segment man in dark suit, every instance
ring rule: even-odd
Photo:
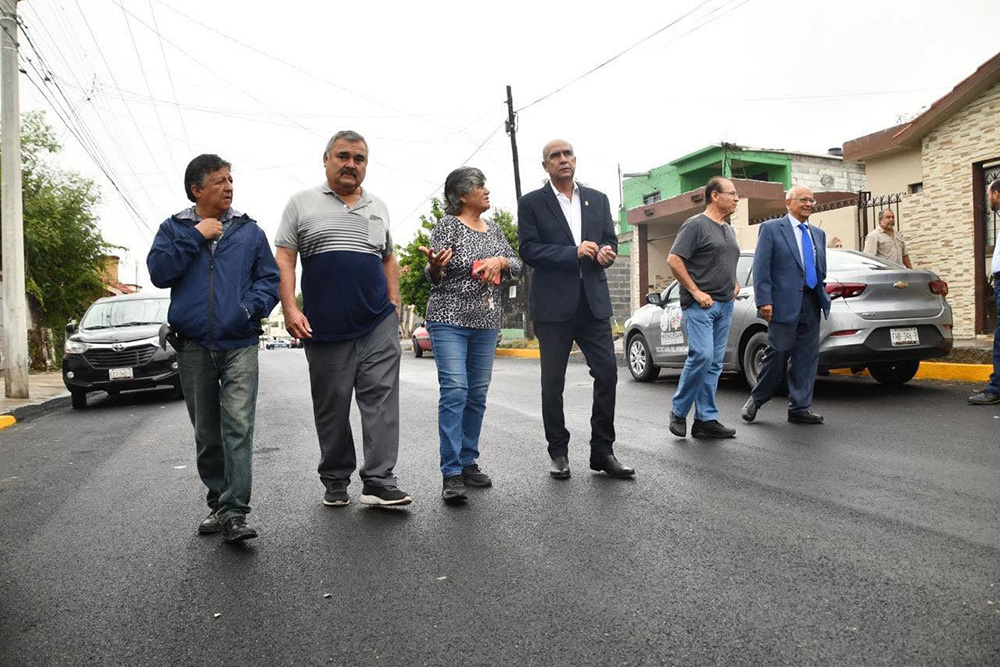
[[[821,424],[824,417],[811,411],[819,348],[820,311],[829,316],[830,298],[825,292],[826,262],[826,237],[822,229],[807,224],[816,204],[811,189],[795,185],[786,195],[787,216],[763,223],[759,231],[753,264],[754,296],[761,318],[769,323],[768,342],[758,380],[741,412],[742,418],[750,423],[755,419],[758,409],[774,395],[787,368],[789,396],[788,421],[805,424]]]
[[[591,433],[590,468],[617,478],[634,477],[634,470],[618,461],[613,453],[617,368],[609,319],[612,313],[610,297],[605,270],[616,258],[617,240],[606,194],[578,185],[574,180],[576,160],[571,144],[562,140],[552,140],[544,147],[542,165],[551,180],[545,186],[520,198],[518,205],[518,233],[521,258],[534,269],[530,295],[530,310],[540,347],[543,425],[552,462],[549,474],[558,479],[569,478],[568,446],[570,435],[565,426],[563,399],[566,366],[573,341],[577,343],[584,355],[594,381]]]

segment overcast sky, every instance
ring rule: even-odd
[[[841,0],[834,2],[775,0],[709,0],[585,2],[333,2],[329,1],[27,0],[18,3],[23,23],[21,109],[45,109],[64,146],[56,165],[93,177],[101,189],[100,226],[107,240],[125,247],[121,279],[149,286],[144,259],[159,222],[185,206],[182,172],[193,155],[213,151],[234,163],[235,207],[257,219],[272,240],[289,194],[323,182],[322,151],[331,133],[353,128],[367,137],[371,161],[364,186],[388,203],[395,242],[406,244],[450,170],[466,162],[485,171],[493,205],[516,211],[510,143],[504,131],[506,84],[513,87],[523,191],[542,184],[541,146],[554,136],[572,141],[578,156],[578,178],[619,202],[617,171],[644,171],[718,141],[818,153],[911,116],[942,95],[995,54],[1000,43],[1000,3],[995,0]],[[100,160],[129,203],[125,202],[91,156]],[[623,55],[593,72],[585,73],[627,50]],[[86,152],[73,133],[84,136]]]

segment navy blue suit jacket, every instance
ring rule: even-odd
[[[800,256],[796,237],[789,224],[787,216],[761,223],[754,255],[753,269],[755,302],[758,307],[773,305],[772,321],[790,324],[797,322],[801,308],[802,294],[805,278],[805,270]],[[815,290],[824,314],[829,315],[830,299],[825,290],[826,266],[826,236],[822,229],[809,224],[808,228],[813,242],[818,280]]]
[[[532,320],[542,322],[564,322],[573,319],[578,306],[581,276],[589,308],[594,318],[607,319],[613,314],[605,269],[599,263],[588,258],[577,259],[577,247],[564,214],[550,184],[546,183],[543,187],[520,197],[518,204],[518,226],[519,252],[523,261],[534,269],[529,300]],[[580,185],[582,241],[594,241],[600,248],[608,244],[617,253],[618,244],[607,196],[596,190]]]

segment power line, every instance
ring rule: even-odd
[[[428,202],[441,188],[440,184],[431,192],[408,214],[402,218],[395,224],[390,226],[390,230],[394,229],[398,227],[412,216]],[[493,130],[473,151],[459,166],[465,166],[505,124],[499,123]]]
[[[95,35],[78,0],[75,0],[79,12],[87,29],[110,76],[116,87],[118,86],[117,81]],[[165,180],[167,176],[162,169],[161,162],[153,152],[143,134],[138,131],[138,127],[131,109],[122,97],[122,102],[126,109],[128,114],[136,128],[140,139],[154,164],[155,164]]]
[[[41,51],[35,43],[31,36],[33,31],[22,20],[19,24],[30,46],[39,60],[45,68],[45,77],[51,80],[61,96],[83,126],[83,121],[76,112],[74,107],[59,84],[59,79],[52,70]],[[126,169],[135,177],[136,171],[127,152],[123,150],[117,133],[111,131],[102,114],[97,114],[97,118],[117,152]],[[62,60],[64,64],[78,84],[75,88],[84,94],[87,101],[91,101],[90,96],[82,86],[79,80],[59,46],[59,42],[48,30],[45,23],[35,13],[42,30],[53,48]],[[140,180],[137,185],[151,205],[153,202],[151,196]],[[65,38],[62,42],[68,45],[74,45],[72,38]],[[98,145],[95,137],[88,132],[96,149]],[[82,60],[86,61],[86,53],[81,50],[83,56]],[[74,88],[73,83],[65,82],[69,87]],[[109,168],[111,162],[105,158]]]
[[[671,22],[636,42],[620,52],[561,86],[537,99],[517,109],[517,113],[543,101],[618,59],[642,44],[672,27],[708,4],[713,0],[704,0],[701,3]]]
[[[165,4],[160,0],[155,0],[162,6],[180,16],[210,31],[213,35],[221,37],[303,74],[354,96],[405,116],[417,119],[424,120],[420,117],[404,110],[399,109],[389,104],[345,87],[338,83],[281,58],[220,31],[217,26],[210,26],[193,17]],[[443,127],[440,123],[432,123]]]
[[[151,0],[149,0],[149,6],[157,36],[159,45],[165,68],[167,72],[168,79],[175,104],[177,103],[177,96],[171,71],[160,34],[154,9]],[[187,130],[183,115],[180,110],[179,104],[177,104],[177,114],[180,121],[189,153],[193,155],[194,153]]]
[[[149,98],[153,106],[154,113],[162,135],[167,136],[160,116],[159,109],[155,102],[144,65],[138,48],[134,36],[128,16],[123,7],[122,8],[126,26],[137,60],[142,77],[149,95]],[[171,148],[169,141],[164,141],[172,165],[176,168],[177,164]]]

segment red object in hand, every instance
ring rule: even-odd
[[[475,260],[472,264],[472,274],[476,279],[483,280],[482,276],[478,272],[478,270],[485,265],[485,260]],[[502,274],[498,273],[493,280],[493,284],[498,285],[501,283],[501,275]]]

